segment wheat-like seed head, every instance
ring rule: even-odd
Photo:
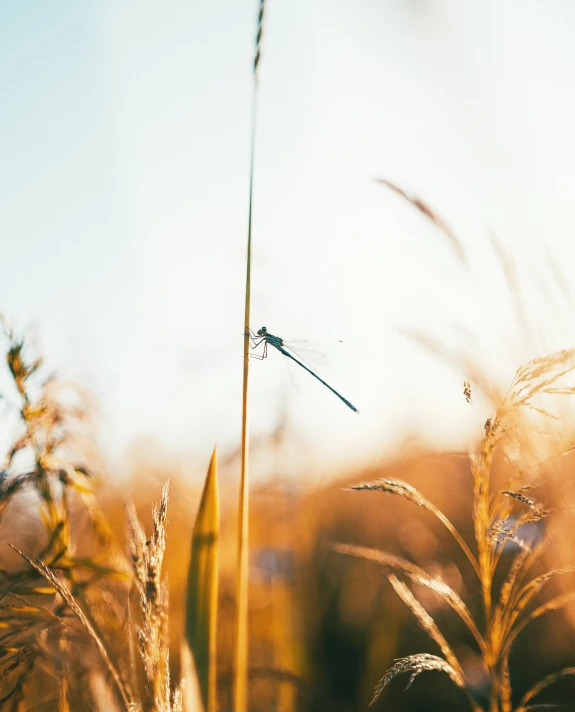
[[[457,686],[461,688],[465,686],[464,682],[460,675],[443,659],[433,655],[427,654],[419,654],[405,657],[397,660],[393,666],[388,670],[375,689],[373,698],[370,704],[374,704],[377,700],[383,691],[391,681],[400,675],[409,673],[409,679],[406,689],[408,689],[418,675],[423,672],[436,670],[446,672]]]

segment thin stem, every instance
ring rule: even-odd
[[[248,463],[249,451],[248,392],[249,377],[251,282],[252,244],[253,189],[258,85],[257,69],[260,57],[260,46],[264,5],[264,0],[260,0],[256,41],[256,51],[254,61],[254,80],[252,101],[248,228],[245,302],[243,356],[243,388],[242,411],[241,470],[239,502],[236,598],[236,634],[235,667],[234,708],[235,712],[247,712],[248,646],[248,579],[249,491]]]

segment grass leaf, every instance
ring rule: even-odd
[[[192,536],[192,551],[188,579],[186,607],[186,638],[194,658],[197,676],[205,712],[216,712],[216,634],[218,586],[219,520],[219,497],[217,481],[217,463],[216,452],[214,448]]]

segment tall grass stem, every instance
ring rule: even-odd
[[[254,170],[258,85],[258,69],[265,2],[260,0],[254,62],[254,79],[252,101],[249,197],[246,280],[244,324],[243,363],[242,433],[241,440],[241,472],[239,502],[236,598],[236,639],[235,662],[234,712],[247,712],[248,662],[248,559],[249,515],[249,439],[248,398],[250,341],[249,337],[251,296],[252,232]]]

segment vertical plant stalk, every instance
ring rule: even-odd
[[[210,463],[192,536],[192,549],[188,580],[186,607],[186,638],[193,655],[203,706],[205,712],[216,712],[216,641],[218,586],[219,518],[219,497],[217,481],[217,458],[215,448]]]
[[[248,397],[250,344],[249,336],[251,296],[252,228],[253,202],[253,188],[258,82],[258,72],[265,0],[260,0],[256,38],[256,48],[254,60],[254,78],[252,106],[248,229],[243,352],[243,388],[242,411],[241,468],[239,503],[236,599],[236,630],[234,706],[235,712],[247,712],[248,661],[248,547],[249,525],[249,481],[248,470],[249,448]]]

